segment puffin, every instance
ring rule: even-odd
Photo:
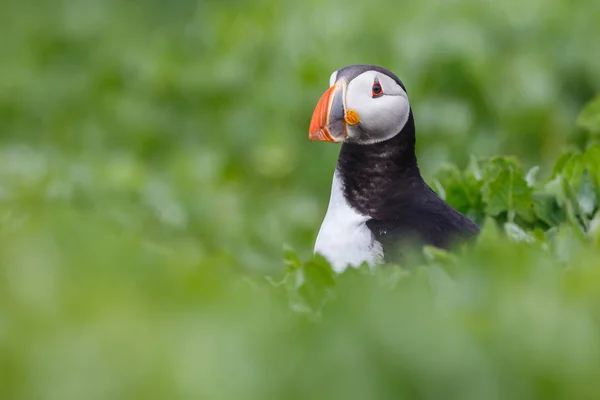
[[[358,267],[365,263],[371,266],[381,264],[402,263],[407,250],[416,245],[428,245],[447,250],[459,243],[477,237],[479,226],[445,202],[422,178],[415,153],[415,121],[405,85],[394,73],[380,66],[363,64],[348,66],[333,72],[330,77],[329,87],[318,101],[311,118],[309,130],[309,140],[336,143],[342,143],[333,176],[329,203],[314,246],[314,252],[324,256],[336,272],[342,272],[349,267]]]

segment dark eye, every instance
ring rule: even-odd
[[[372,96],[373,98],[380,97],[382,94],[383,96],[383,90],[379,82],[377,81],[375,81],[372,87]]]

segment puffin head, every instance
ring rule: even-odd
[[[403,84],[396,75],[384,68],[372,65],[352,65],[333,72],[330,78],[330,88],[323,94],[316,107],[312,116],[309,131],[309,139],[330,142],[346,142],[358,144],[371,144],[381,142],[389,139],[401,132],[408,120],[411,111],[406,90]]]

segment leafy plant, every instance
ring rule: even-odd
[[[511,0],[499,2],[393,2],[382,0],[356,3],[247,1],[133,1],[28,0],[0,2],[0,399],[448,399],[600,399],[600,163],[598,98],[583,107],[600,89],[598,0],[554,0],[540,3]],[[428,180],[442,197],[484,227],[476,244],[449,252],[426,246],[419,265],[360,266],[335,275],[325,259],[309,254],[326,206],[337,149],[306,141],[311,112],[333,70],[355,62],[376,63],[395,71],[406,83],[418,128],[418,159]]]

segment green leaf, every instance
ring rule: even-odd
[[[593,239],[596,244],[596,245],[600,245],[600,209],[595,215],[590,222],[590,226],[588,231],[588,235]]]
[[[482,182],[478,180],[477,175],[474,170],[468,170],[463,173],[455,165],[446,165],[437,173],[433,183],[437,193],[447,202],[459,211],[466,214],[481,213],[482,209],[480,190]]]
[[[586,166],[585,160],[583,154],[578,153],[572,155],[565,163],[560,174],[568,181],[573,188],[578,188],[582,182],[584,173]]]
[[[286,247],[284,250],[284,261],[287,267],[288,272],[290,272],[297,269],[301,267],[302,263],[302,262],[298,255],[291,249]]]
[[[597,207],[598,191],[598,178],[597,173],[592,175],[591,171],[596,170],[598,161],[592,157],[597,155],[595,148],[590,148],[590,154],[571,154],[570,158],[564,162],[562,168],[557,177],[560,181],[560,191],[557,197],[558,201],[565,207],[568,216],[571,221],[577,225],[581,225],[586,230],[588,226],[589,219]]]
[[[600,145],[593,145],[588,148],[585,152],[584,157],[585,163],[590,173],[590,179],[592,182],[596,194],[596,198],[600,198]]]
[[[429,266],[437,266],[443,268],[446,272],[453,275],[456,268],[456,256],[454,253],[432,246],[423,246],[423,253],[427,262]]]
[[[560,180],[563,197],[563,205],[566,212],[567,219],[572,225],[577,227],[581,231],[585,231],[587,227],[586,221],[581,220],[578,218],[584,215],[579,205],[575,191],[572,185],[564,178]]]
[[[299,295],[305,300],[312,310],[318,311],[327,299],[331,288],[335,286],[335,273],[329,263],[321,255],[316,255],[314,258],[306,262],[298,271],[301,277],[297,290]]]
[[[566,219],[565,213],[562,207],[560,207],[556,199],[556,196],[546,191],[537,191],[533,193],[533,203],[534,211],[539,220],[549,226],[555,226],[565,221]]]
[[[504,223],[504,230],[507,236],[511,239],[515,241],[520,242],[532,243],[536,242],[536,238],[531,234],[527,232],[517,225],[511,222]]]
[[[565,165],[575,154],[574,152],[566,152],[559,156],[555,163],[551,177],[551,179],[554,178],[559,175],[562,171]]]
[[[509,221],[513,221],[517,215],[526,221],[530,222],[534,221],[534,217],[532,203],[532,188],[529,187],[524,177],[523,170],[514,159],[507,157],[494,157],[487,165],[485,171],[485,182],[481,189],[483,199],[486,204],[486,213],[491,216],[497,216],[503,212],[507,213]]]
[[[596,144],[587,148],[584,154],[585,163],[592,173],[596,175],[600,174],[600,145]]]
[[[533,166],[527,173],[525,177],[526,183],[527,181],[528,186],[533,187],[535,186],[536,182],[537,174],[539,171],[539,166]]]
[[[600,96],[598,96],[587,104],[585,108],[581,112],[576,122],[579,127],[587,130],[593,133],[600,133]]]
[[[469,164],[465,172],[466,175],[471,177],[476,181],[480,181],[483,179],[482,166],[482,161],[478,158],[475,155],[471,154]]]
[[[440,248],[433,246],[423,246],[423,253],[427,261],[432,262],[451,263],[455,262],[456,258],[454,254],[450,252]]]
[[[385,289],[392,290],[396,288],[401,281],[409,277],[411,273],[406,269],[396,265],[386,265],[385,268],[381,268],[373,269],[374,274],[380,287]],[[347,274],[346,270],[343,274]]]
[[[594,185],[592,181],[591,175],[587,169],[584,172],[582,181],[578,189],[577,194],[578,203],[582,212],[586,214],[587,216],[591,216],[596,208],[597,202],[597,197]]]

